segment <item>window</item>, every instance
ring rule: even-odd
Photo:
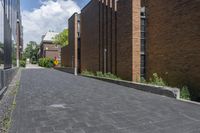
[[[141,39],[141,52],[143,52],[144,54],[145,50],[145,39]]]
[[[141,10],[141,71],[140,69],[141,73],[141,77],[145,78],[146,70],[146,22],[145,11],[145,7],[142,7]]]
[[[141,27],[141,31],[144,32],[145,32],[145,26],[143,24]]]
[[[141,38],[144,39],[145,37],[145,32],[141,32]]]

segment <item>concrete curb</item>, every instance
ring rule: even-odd
[[[177,100],[179,100],[179,101],[188,103],[198,105],[200,105],[200,103],[198,102],[188,100],[182,99],[181,98]]]
[[[20,81],[21,73],[21,69],[19,69],[15,75],[12,79],[12,80],[9,85],[8,85],[6,90],[0,102],[0,123],[1,121],[0,126],[0,133],[3,129],[3,132],[8,132],[9,128],[10,127],[6,128],[5,129],[5,125],[3,125],[5,119],[9,119],[11,117],[12,113],[12,112],[14,108],[12,108],[16,105],[12,104],[15,102],[13,102],[17,94],[17,90],[19,86],[17,86],[19,81]],[[10,126],[11,122],[10,124],[7,125]],[[10,120],[9,120],[10,122],[12,121]]]
[[[4,95],[4,94],[7,90],[7,88],[13,79],[16,74],[19,70],[20,69],[16,67],[14,68],[3,70],[1,70],[1,80],[0,95],[0,101]]]
[[[93,78],[99,80],[105,81],[111,83],[112,83],[123,86],[132,88],[143,91],[155,94],[162,95],[167,97],[179,99],[180,97],[180,90],[177,88],[165,87],[153,85],[141,83],[132,82],[121,80],[115,80],[106,78],[102,78],[91,76],[80,75],[82,76],[90,78]]]
[[[0,90],[0,100],[3,98],[5,91],[6,93],[7,87],[2,87],[4,88]]]

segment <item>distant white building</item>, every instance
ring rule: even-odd
[[[46,34],[42,36],[42,42],[53,42],[53,40],[56,36],[57,35],[60,33],[52,32],[47,32]]]

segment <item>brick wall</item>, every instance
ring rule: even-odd
[[[77,30],[78,26],[77,27],[78,19],[78,14],[76,13],[69,19],[68,23],[69,33],[69,46],[68,44],[69,50],[70,52],[68,54],[70,61],[69,67],[77,68],[78,64],[78,28]]]
[[[92,71],[99,71],[100,67],[100,61],[99,54],[100,48],[99,50],[100,45],[99,38],[99,1],[97,0],[91,0],[89,4],[82,10],[81,17],[81,71],[87,70]]]
[[[58,60],[60,58],[61,54],[61,48],[58,44],[57,46],[51,43],[45,43],[45,41],[42,45],[41,51],[42,49],[41,54],[42,57],[50,58],[54,59],[56,57]]]
[[[81,17],[81,60],[82,70],[98,71],[107,72],[111,72],[115,74],[116,74],[116,13],[114,3],[116,2],[109,0],[91,0],[89,4],[82,10]]]
[[[147,77],[150,78],[153,73],[157,73],[162,77],[172,86],[181,86],[186,85],[191,88],[192,92],[195,97],[200,97],[200,45],[199,47],[200,39],[200,0],[149,0],[145,3],[147,7],[147,22],[148,26],[147,41]]]
[[[140,81],[140,6],[140,0],[133,0],[135,1],[129,0],[119,0],[117,4],[117,74],[124,79],[136,81]]]
[[[124,1],[119,1],[117,5],[116,0],[91,0],[89,4],[82,10],[81,17],[81,62],[82,70],[98,71],[107,72],[111,72],[119,76],[124,79],[131,80],[135,81],[140,79],[140,0],[136,0],[134,1],[130,0]]]
[[[71,66],[69,52],[70,54],[69,46],[64,46],[63,48],[62,46],[61,53],[61,65],[65,67],[70,67]]]

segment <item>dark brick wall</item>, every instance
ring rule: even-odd
[[[111,72],[119,76],[124,79],[131,80],[135,81],[140,79],[140,0],[135,0],[134,2],[130,0],[126,1],[119,1],[118,6],[114,0],[93,0],[82,10],[81,17],[81,55],[82,61],[81,59],[82,70],[98,71],[107,72]],[[137,17],[133,17],[134,14]]]
[[[120,0],[117,4],[117,74],[124,79],[136,81],[140,81],[140,9],[141,5],[140,4],[140,0],[133,0],[135,1],[129,0],[125,0],[127,1]]]
[[[147,21],[148,26],[147,41],[147,77],[150,78],[153,73],[157,73],[162,77],[172,86],[181,86],[186,85],[192,89],[193,95],[200,97],[200,50],[200,45],[199,47],[200,39],[200,0],[149,0],[145,3],[147,7]]]
[[[63,48],[62,46],[61,53],[61,65],[65,67],[71,67],[71,65],[69,53],[70,53],[69,46],[64,46]]]
[[[86,70],[107,72],[111,72],[116,74],[116,21],[116,15],[115,8],[113,8],[113,2],[115,1],[105,0],[106,1],[91,0],[91,2],[82,10],[81,17],[82,21],[81,22],[81,60],[82,70]]]
[[[82,10],[81,17],[81,71],[87,70],[92,71],[99,71],[100,68],[99,67],[100,63],[99,58],[99,44],[100,46],[99,37],[99,1],[97,0],[91,0],[91,2]]]
[[[69,31],[69,50],[70,52],[68,54],[70,61],[70,67],[74,67],[73,68],[77,67],[78,63],[78,32],[77,28],[78,28],[77,24],[78,18],[77,19],[78,15],[77,17],[78,14],[76,13],[69,19],[68,23],[69,21],[68,25]]]

